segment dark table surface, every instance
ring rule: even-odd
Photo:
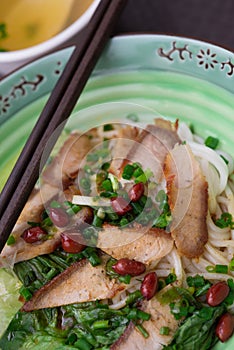
[[[163,34],[171,34],[199,39],[211,42],[230,49],[234,51],[234,0],[128,0],[127,5],[123,12],[116,28],[114,34],[138,32],[151,32]]]
[[[128,0],[127,4],[122,13],[114,30],[113,35],[119,35],[133,33],[145,33],[166,34],[182,36],[207,41],[234,51],[234,0]],[[78,45],[84,34],[84,30],[59,47],[58,49],[72,45]]]

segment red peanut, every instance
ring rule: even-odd
[[[227,341],[232,335],[234,331],[234,316],[229,313],[226,313],[222,315],[216,327],[216,331],[215,331],[218,338],[223,342]]]
[[[219,282],[211,286],[207,292],[206,297],[207,303],[211,306],[216,306],[223,302],[224,299],[228,296],[230,289],[226,282],[222,281],[223,282]]]
[[[71,232],[66,232],[66,231],[61,234],[61,241],[63,250],[67,252],[68,253],[78,253],[85,249],[85,244],[83,244],[83,237],[78,233],[72,234]],[[72,238],[74,237],[74,239]],[[73,234],[73,237],[72,236]]]
[[[126,214],[128,212],[132,210],[132,206],[122,197],[115,197],[117,198],[112,198],[111,203],[111,205],[113,209],[117,214],[121,216]]]
[[[149,300],[154,296],[157,291],[158,287],[158,280],[157,275],[155,272],[151,272],[151,273],[146,274],[141,285],[141,286],[140,290],[143,296],[144,297],[148,300]]]
[[[49,212],[49,216],[52,221],[53,222],[55,226],[62,227],[63,227],[67,226],[69,222],[69,218],[67,213],[61,208],[50,208]]]
[[[142,196],[144,193],[144,184],[141,182],[138,183],[133,185],[131,189],[129,190],[128,195],[131,201],[134,202],[138,201]]]
[[[133,260],[131,260],[127,258],[121,258],[123,259],[118,260],[112,267],[116,273],[120,274],[121,275],[126,275],[137,276],[141,274],[145,271],[145,265],[141,262]]]
[[[24,231],[21,237],[28,243],[34,243],[40,241],[46,234],[47,236],[47,232],[39,226],[36,226],[29,228],[25,230]]]

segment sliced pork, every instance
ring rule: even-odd
[[[22,309],[24,311],[30,311],[38,309],[56,307],[58,306],[104,299],[108,298],[112,298],[119,292],[126,289],[126,285],[115,280],[116,279],[111,279],[106,275],[105,268],[106,263],[109,258],[108,256],[102,256],[102,264],[95,267],[91,266],[89,262],[85,259],[72,265],[41,288],[34,294],[31,300],[25,303]]]
[[[171,234],[174,240],[179,253],[189,258],[199,257],[203,253],[204,247],[208,239],[208,235],[206,219],[208,210],[208,185],[206,180],[201,171],[199,163],[195,158],[188,145],[178,145],[167,155],[165,163],[165,173],[167,184],[167,192],[172,215]]]
[[[161,258],[168,254],[172,250],[173,246],[173,241],[171,238],[170,234],[161,229],[153,228],[149,229],[145,228],[139,228],[125,229],[121,230],[120,228],[109,225],[105,225],[104,230],[100,231],[97,246],[103,250],[106,253],[110,255],[116,259],[127,258],[136,260],[146,264],[150,264],[151,262]]]
[[[144,311],[151,314],[151,317],[149,321],[144,321],[143,325],[150,337],[145,338],[132,324],[127,328],[124,335],[120,338],[116,344],[112,345],[111,350],[160,350],[164,347],[162,346],[170,343],[176,330],[178,326],[178,320],[177,322],[172,314],[171,314],[169,305],[166,304],[164,305],[159,302],[156,296],[149,301],[144,303],[143,308]],[[161,335],[160,332],[161,327],[169,327],[169,335]]]

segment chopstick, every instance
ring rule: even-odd
[[[111,34],[115,24],[127,0],[102,0],[97,8],[86,29],[84,40],[77,45],[62,74],[51,94],[16,163],[4,187],[0,196],[0,252],[1,252],[28,198],[34,187],[39,176],[40,170],[46,163],[46,159],[41,159],[45,146],[50,153],[59,136],[78,99],[81,94],[86,83]],[[53,134],[53,139],[49,138]],[[47,144],[49,139],[51,141]]]

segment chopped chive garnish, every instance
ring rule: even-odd
[[[61,206],[61,203],[57,202],[59,201],[54,200],[50,203],[50,207],[53,208],[61,208],[62,204]]]
[[[207,265],[206,270],[211,273],[216,273],[227,274],[228,272],[228,267],[229,266],[225,265],[218,264],[214,266],[208,266]]]
[[[230,227],[232,230],[234,227],[234,222],[232,220],[232,215],[230,213],[226,212],[222,213],[220,218],[215,221],[216,226],[221,227],[219,228],[223,228]]]
[[[6,243],[8,246],[13,245],[16,241],[14,236],[12,235],[10,235],[9,238],[8,238]]]
[[[216,138],[211,136],[208,136],[205,141],[205,145],[208,147],[212,149],[216,149],[218,145],[219,141],[220,140]]]
[[[100,193],[100,197],[107,198],[113,198],[117,197],[117,193],[109,191],[104,191]]]
[[[112,183],[110,179],[107,179],[103,181],[101,185],[101,189],[103,189],[103,190],[112,192],[113,190]]]
[[[135,183],[143,182],[141,183],[145,184],[148,180],[148,179],[145,173],[144,173],[139,176],[135,178]]]
[[[149,333],[147,331],[141,324],[137,324],[136,327],[145,338],[148,338],[149,337]]]
[[[133,176],[135,178],[137,178],[144,173],[141,167],[139,165],[136,169],[135,171],[134,169]]]
[[[128,164],[124,167],[122,175],[123,180],[124,179],[129,180],[131,179],[135,169],[132,165]]]
[[[150,314],[143,311],[139,309],[137,311],[137,318],[141,319],[142,320],[148,321],[149,320],[151,316]]]
[[[118,278],[120,282],[127,284],[129,284],[131,280],[131,275],[127,275],[121,276],[121,274]]]
[[[203,276],[199,275],[197,275],[193,277],[192,276],[188,276],[186,280],[189,287],[194,287],[196,288],[204,286],[206,283],[206,282]]]
[[[101,219],[101,218],[96,215],[98,214],[94,215],[93,221],[92,224],[94,227],[102,227],[103,223],[103,219]]]
[[[142,299],[142,295],[140,291],[141,290],[136,290],[136,291],[129,294],[126,300],[126,305],[132,304],[138,300],[138,299]]]
[[[22,286],[19,291],[20,295],[27,301],[31,299],[32,295],[32,294],[29,290],[29,289],[23,286]]]
[[[234,259],[233,257],[229,264],[229,267],[230,271],[234,271]]]
[[[103,126],[103,130],[104,132],[114,130],[114,128],[112,124],[106,124]]]
[[[110,163],[109,162],[105,162],[102,166],[101,169],[105,171],[107,171],[109,169],[110,165]]]
[[[72,205],[71,207],[66,210],[67,214],[71,216],[77,213],[81,210],[81,207],[78,205]]]
[[[125,226],[129,224],[129,222],[127,218],[126,217],[122,217],[124,218],[121,218],[120,223],[119,221],[120,226]]]
[[[171,273],[166,277],[165,281],[166,285],[170,284],[176,281],[177,280],[177,276],[173,273]]]
[[[169,327],[163,326],[160,328],[160,335],[168,335],[170,330],[169,331]]]

